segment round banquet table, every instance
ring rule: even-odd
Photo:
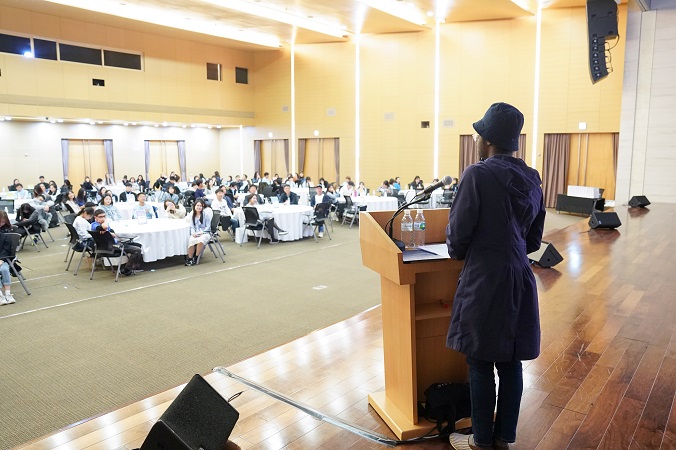
[[[113,204],[119,212],[122,220],[132,220],[134,210],[137,206],[137,202],[118,202]],[[157,207],[158,218],[165,218],[166,216],[163,203],[155,202],[146,202],[148,205]]]
[[[149,219],[146,224],[140,224],[135,220],[124,220],[116,222],[111,222],[111,227],[118,236],[123,237],[132,237],[136,236],[135,242],[142,244],[143,250],[143,258],[144,262],[151,262],[177,255],[186,255],[188,246],[189,234],[189,222],[181,220],[161,218],[161,219]]]
[[[309,192],[308,188],[291,188],[291,192],[295,193],[299,196],[299,200],[298,205],[308,206],[310,205],[309,198]],[[280,193],[282,192],[284,191],[280,191]]]
[[[123,192],[125,192],[126,188],[124,185],[120,184],[115,184],[117,185],[107,185],[105,186],[106,190],[110,190],[113,194],[119,198],[119,195]]]
[[[396,197],[388,197],[366,196],[360,197],[353,197],[353,204],[360,206],[365,206],[368,208],[366,210],[370,212],[375,211],[394,211],[398,209],[398,201]]]
[[[255,208],[257,208],[261,219],[272,216],[279,227],[289,233],[287,234],[278,236],[280,241],[290,241],[299,240],[313,235],[312,227],[308,227],[303,223],[303,219],[311,216],[313,212],[313,208],[309,206],[297,205],[260,205]],[[239,220],[240,226],[237,230],[245,230],[245,217],[243,209],[239,207],[233,210],[233,215]],[[247,233],[243,233],[241,236],[237,236],[237,242],[240,243],[240,240],[247,243]],[[268,232],[264,228],[263,235],[264,238],[269,238]]]

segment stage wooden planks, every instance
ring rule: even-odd
[[[539,285],[542,329],[542,354],[537,360],[524,363],[524,390],[516,449],[639,448],[676,448],[676,417],[674,410],[676,386],[676,253],[676,205],[657,204],[643,209],[617,211],[623,224],[618,230],[590,230],[584,221],[546,237],[566,259],[552,269],[533,268]],[[393,436],[375,412],[367,406],[367,393],[383,389],[383,365],[380,308],[375,309],[229,367],[232,371],[321,410],[380,433]],[[381,448],[381,446],[311,418],[289,406],[251,390],[224,376],[210,373],[206,378],[226,397],[242,390],[246,391],[232,403],[241,413],[228,448],[303,449]],[[53,434],[23,447],[29,449],[122,449],[139,447],[151,426],[182,388],[176,388]],[[421,449],[448,448],[448,444],[437,440],[414,445]]]

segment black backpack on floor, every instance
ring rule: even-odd
[[[427,388],[424,393],[426,400],[424,406],[419,404],[419,414],[432,422],[436,422],[439,433],[443,436],[449,435],[455,431],[455,421],[471,416],[471,404],[469,383],[434,383]],[[444,422],[448,425],[443,426]]]

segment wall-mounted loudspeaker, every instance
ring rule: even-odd
[[[589,55],[589,66],[592,83],[596,83],[608,75],[608,70],[606,56],[606,38],[616,38],[618,35],[618,27],[617,4],[614,0],[587,0],[586,8],[587,16],[588,33]]]
[[[589,226],[594,229],[601,228],[613,229],[621,226],[621,222],[618,216],[615,212],[596,212],[596,211],[592,213],[589,222]]]
[[[541,267],[546,268],[550,268],[563,261],[563,258],[559,252],[555,248],[551,243],[546,242],[542,241],[540,249],[532,253],[528,254],[528,257],[531,262]]]
[[[644,207],[649,205],[652,203],[644,196],[633,196],[629,201],[628,205],[633,208],[638,207],[644,208]]]
[[[233,429],[239,417],[239,412],[199,375],[195,375],[151,429],[140,450],[170,449],[175,450],[220,450],[224,448]]]

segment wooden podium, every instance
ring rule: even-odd
[[[381,294],[385,384],[385,391],[369,394],[369,403],[400,439],[409,439],[427,434],[435,425],[424,420],[419,422],[417,406],[419,400],[424,401],[424,390],[434,382],[467,382],[468,376],[465,356],[446,347],[445,342],[450,320],[452,304],[462,263],[452,259],[403,263],[403,254],[391,240],[384,228],[393,212],[389,211],[360,213],[360,241],[363,264],[381,275]],[[426,221],[426,242],[431,243],[445,242],[445,229],[448,222],[449,209],[424,209]],[[400,238],[401,214],[394,222],[394,238]]]

